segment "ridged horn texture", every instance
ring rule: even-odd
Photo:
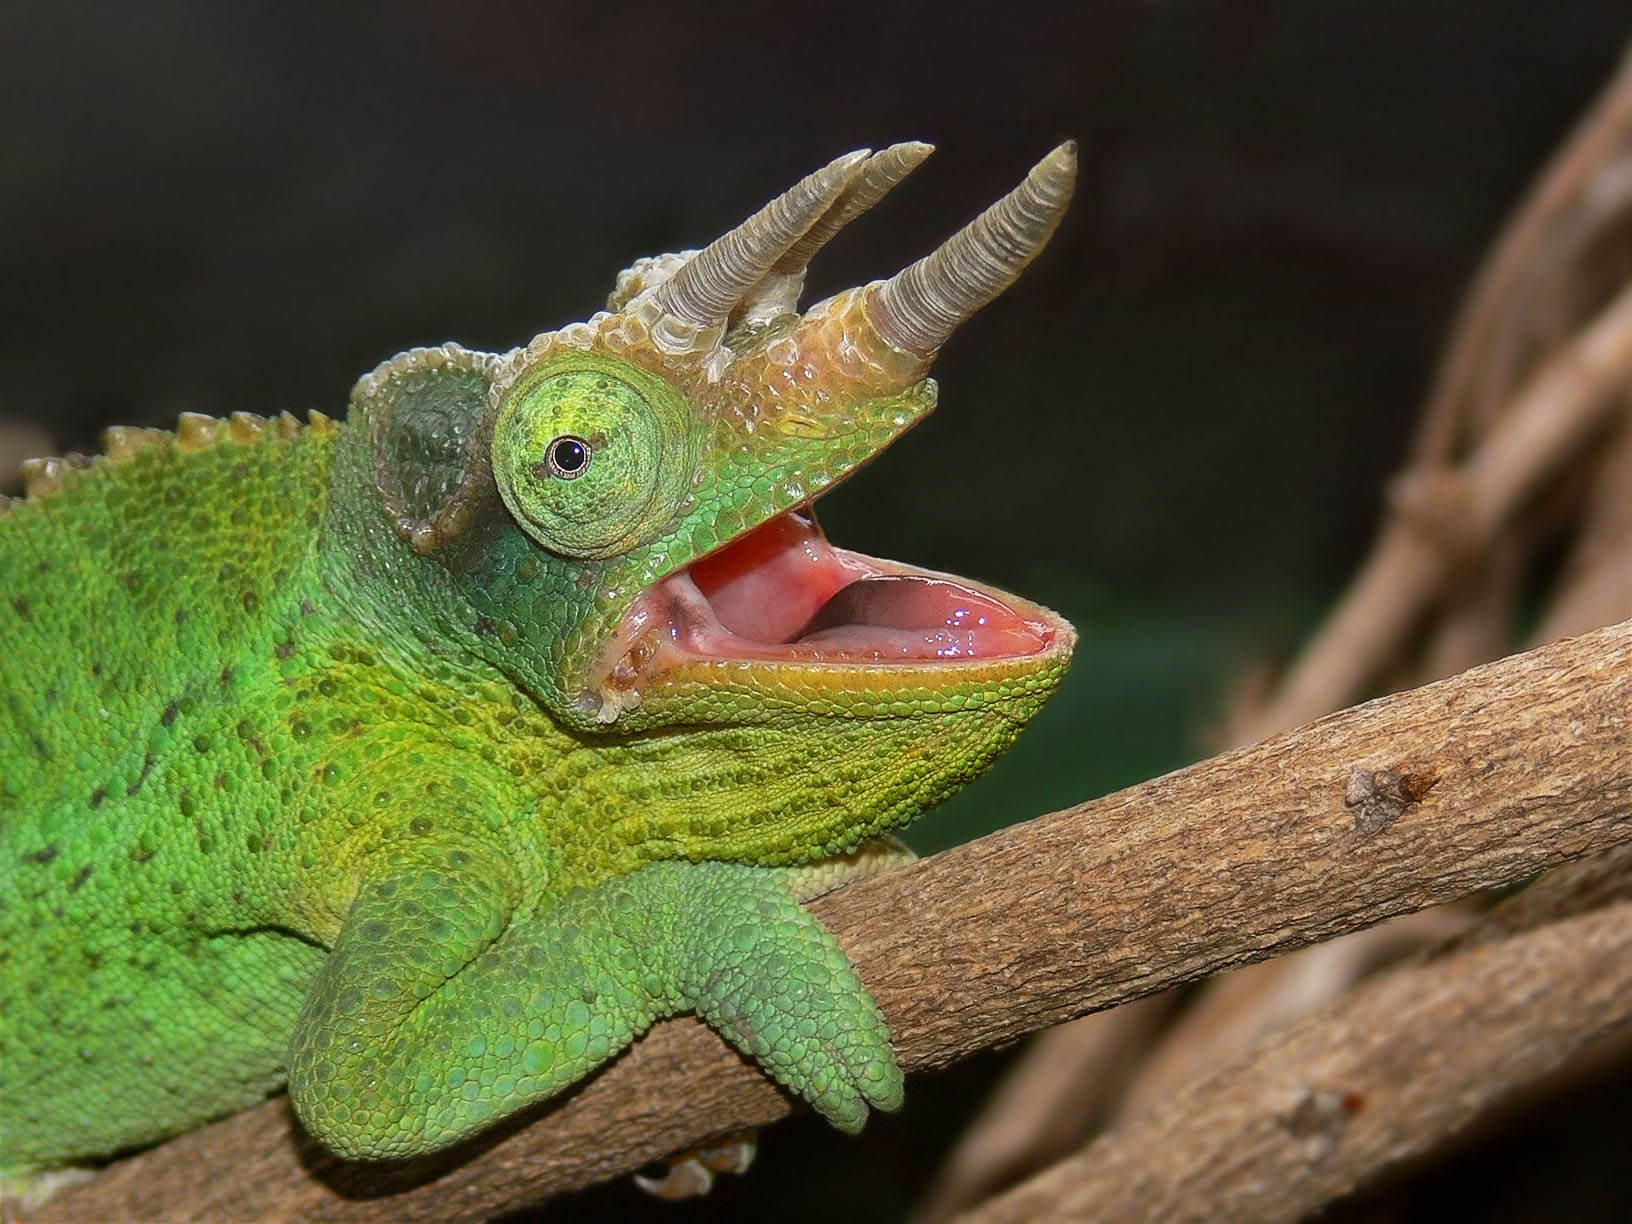
[[[1030,171],[1023,182],[933,252],[877,287],[870,296],[869,311],[874,325],[885,339],[900,349],[925,355],[935,352],[961,323],[1001,293],[1040,252],[1058,225],[1071,198],[1076,170],[1076,142],[1066,142],[1051,152]]]
[[[805,178],[687,261],[673,276],[658,287],[652,300],[661,312],[691,327],[704,328],[723,323],[749,289],[760,281],[787,249],[817,222],[850,183],[871,154],[865,148],[845,155]]]
[[[832,205],[773,265],[773,273],[786,275],[802,271],[816,254],[847,225],[875,205],[933,152],[933,145],[914,141],[894,144],[872,155]]]

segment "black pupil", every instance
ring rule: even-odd
[[[582,470],[588,461],[589,453],[587,445],[579,438],[567,437],[556,440],[552,445],[551,456],[554,465],[561,473],[574,474]]]

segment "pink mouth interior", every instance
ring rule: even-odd
[[[1054,630],[1044,621],[946,576],[861,556],[831,546],[807,509],[782,514],[651,587],[637,598],[608,647],[598,676],[625,689],[677,662],[698,658],[841,663],[891,663],[1024,657],[1045,651],[1054,641]]]

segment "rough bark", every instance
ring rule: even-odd
[[[1265,1224],[1302,1219],[1392,1165],[1424,1152],[1511,1095],[1632,1020],[1632,858],[1624,848],[1606,858],[1564,873],[1501,908],[1427,962],[1386,975],[1258,1044],[1251,1052],[1029,1181],[959,1217],[960,1224],[993,1224],[1037,1220],[1149,1220]],[[1552,923],[1547,920],[1581,909],[1588,913]]]
[[[1632,840],[1632,621],[1370,703],[1076,808],[1046,816],[820,899],[811,907],[838,934],[887,1013],[906,1069],[939,1066],[1049,1024],[1542,871]],[[278,1100],[118,1164],[46,1205],[35,1220],[196,1219],[364,1221],[473,1220],[622,1173],[723,1131],[772,1122],[790,1108],[773,1087],[694,1021],[668,1022],[542,1117],[439,1161],[391,1171],[340,1166],[292,1137],[285,1104]]]

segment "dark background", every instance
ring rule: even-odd
[[[45,423],[57,447],[90,449],[107,423],[171,424],[177,411],[341,411],[351,381],[395,350],[449,339],[500,350],[598,309],[617,271],[639,255],[704,243],[808,170],[849,148],[922,137],[940,153],[819,259],[810,298],[896,270],[961,224],[1063,137],[1078,138],[1084,162],[1076,205],[1047,253],[1005,297],[958,333],[938,364],[942,409],[882,462],[822,503],[836,541],[1000,582],[1061,608],[1084,630],[1077,664],[1062,694],[994,775],[916,829],[928,850],[1181,764],[1204,750],[1201,734],[1238,667],[1290,652],[1360,558],[1460,291],[1504,215],[1609,72],[1632,26],[1626,3],[1513,0],[1154,0],[1050,6],[1015,3],[670,5],[168,3],[4,3],[0,24],[0,416]],[[910,1085],[908,1110],[849,1143],[806,1120],[776,1129],[755,1175],[715,1193],[709,1218],[897,1218],[1001,1061],[998,1055]],[[1492,1185],[1455,1165],[1389,1199],[1402,1220],[1435,1210],[1437,1185],[1483,1219],[1559,1218],[1560,1195],[1591,1193],[1567,1160],[1592,1162],[1590,1138],[1558,1140],[1562,1118],[1546,1125],[1565,1155],[1504,1154],[1486,1206],[1468,1207],[1465,1184]],[[1626,1122],[1624,1095],[1573,1109],[1583,1137]],[[645,1207],[619,1185],[577,1200],[585,1215]],[[654,1217],[689,1220],[694,1209],[651,1207]]]

